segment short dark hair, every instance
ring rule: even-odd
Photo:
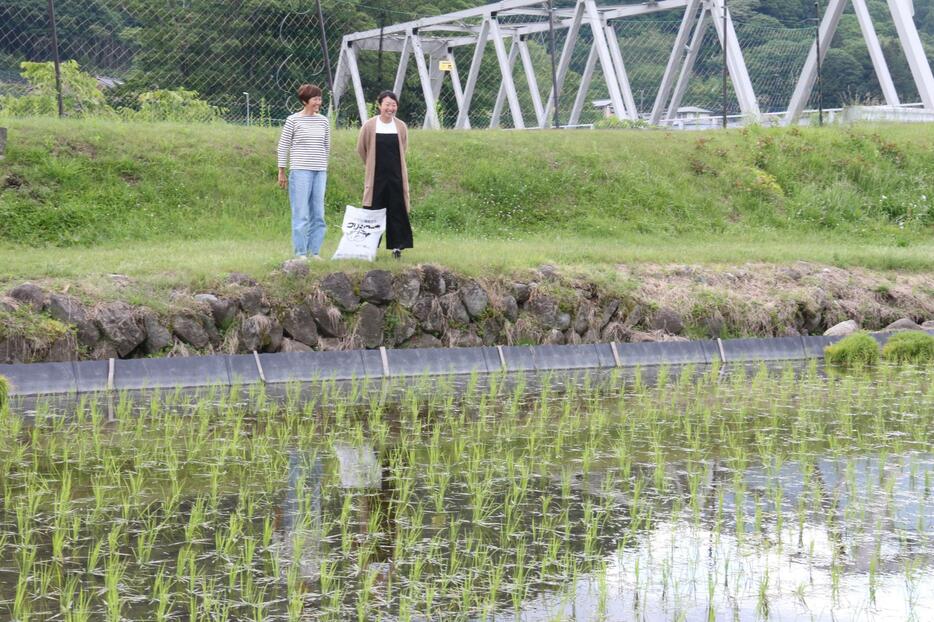
[[[305,104],[312,98],[322,96],[322,90],[317,85],[307,84],[302,84],[297,91],[298,98]]]
[[[383,90],[385,91],[380,92],[377,98],[377,103],[381,104],[384,99],[388,97],[395,101],[398,105],[399,101],[397,95],[393,91],[387,90]]]

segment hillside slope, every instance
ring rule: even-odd
[[[513,239],[559,232],[602,239],[633,233],[668,235],[708,233],[726,236],[763,232],[828,232],[899,244],[929,237],[934,229],[934,128],[923,126],[888,126],[879,128],[775,129],[758,128],[720,133],[629,131],[508,132],[413,132],[409,160],[414,203],[412,220],[420,233],[473,238]],[[288,228],[287,197],[275,186],[275,129],[192,125],[134,124],[36,119],[10,119],[6,159],[0,162],[0,240],[8,245],[80,246],[137,241],[279,239]],[[327,198],[328,223],[338,226],[344,204],[359,204],[363,172],[354,150],[355,132],[342,130],[335,135]]]

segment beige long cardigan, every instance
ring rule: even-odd
[[[365,164],[365,170],[364,191],[362,204],[366,207],[371,207],[373,202],[373,191],[376,161],[376,127],[377,117],[373,117],[364,123],[360,131],[357,144],[358,153]],[[401,162],[401,172],[406,210],[410,211],[409,186],[405,156],[407,149],[407,125],[396,117],[395,122],[399,138]]]

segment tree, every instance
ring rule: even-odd
[[[813,17],[813,0],[782,0],[777,2],[769,2],[762,4],[758,7],[758,11],[763,14],[771,16],[777,19],[787,26],[799,26],[806,20]]]
[[[21,75],[29,85],[28,93],[21,97],[8,96],[0,99],[0,112],[11,115],[53,116],[58,114],[57,95],[54,63],[50,62],[40,63],[23,61],[21,65],[22,69]],[[77,62],[73,60],[62,62],[60,68],[64,110],[67,115],[82,116],[109,114],[113,112],[99,88],[96,78],[81,71]]]
[[[855,101],[861,101],[871,94],[866,87],[862,65],[849,53],[843,50],[831,48],[827,52],[822,70],[823,82],[824,104],[828,107],[840,107]]]

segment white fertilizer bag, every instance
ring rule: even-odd
[[[386,209],[374,210],[357,208],[349,205],[346,208],[342,226],[342,238],[332,259],[363,259],[369,261],[374,261],[381,236],[386,227]]]

